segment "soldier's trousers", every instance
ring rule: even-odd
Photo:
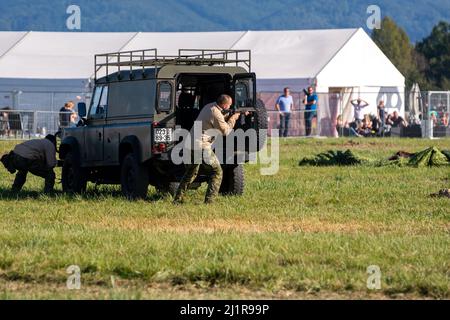
[[[186,191],[194,181],[197,177],[200,170],[203,166],[210,175],[208,181],[208,186],[205,198],[206,203],[212,202],[214,198],[218,195],[222,181],[223,171],[220,162],[215,154],[212,149],[208,148],[203,150],[203,159],[202,163],[194,163],[186,165],[186,171],[181,181],[176,194],[175,199],[177,201],[181,201]],[[192,160],[194,157],[194,151],[192,151]]]
[[[42,162],[43,161],[27,159],[16,154],[11,152],[9,156],[9,160],[11,164],[17,171],[17,172],[12,188],[12,190],[16,192],[20,191],[25,183],[28,172],[45,179],[45,183],[44,192],[48,193],[53,191],[55,180],[55,174],[53,168],[49,168],[45,166]]]

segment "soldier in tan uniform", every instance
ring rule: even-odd
[[[192,152],[192,158],[194,158],[194,150],[202,150],[203,159],[202,163],[194,163],[186,165],[186,171],[181,181],[174,199],[174,203],[182,203],[185,192],[194,181],[197,176],[201,166],[206,166],[211,175],[208,182],[208,186],[205,199],[205,203],[211,203],[216,196],[218,195],[222,180],[222,168],[220,163],[212,148],[212,144],[217,137],[208,135],[206,131],[211,129],[215,129],[217,133],[223,136],[227,136],[233,129],[240,114],[236,113],[226,119],[222,112],[229,109],[232,104],[232,98],[227,95],[221,95],[215,103],[211,103],[203,107],[196,121],[197,123],[201,123],[202,133],[201,137],[194,137],[194,149]],[[194,134],[194,128],[191,132],[192,137]]]

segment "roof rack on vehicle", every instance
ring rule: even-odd
[[[250,73],[251,69],[251,50],[208,49],[179,49],[178,55],[158,55],[157,49],[146,49],[142,50],[125,51],[100,54],[95,55],[95,80],[97,80],[97,74],[104,67],[108,77],[110,71],[114,66],[118,73],[127,70],[131,73],[139,68],[145,73],[145,67],[155,66],[176,65],[218,66],[227,66],[232,65],[245,67]]]

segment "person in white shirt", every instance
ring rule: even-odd
[[[292,110],[294,106],[293,98],[290,93],[290,88],[286,87],[284,90],[284,94],[280,96],[277,100],[275,105],[276,109],[279,113],[280,117],[280,129],[279,137],[288,137],[290,119]]]
[[[365,101],[360,98],[350,101],[353,106],[354,110],[354,120],[358,128],[359,128],[364,118],[363,109],[369,106],[369,104]]]

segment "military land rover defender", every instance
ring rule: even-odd
[[[89,107],[84,103],[77,104],[80,121],[76,127],[63,129],[59,154],[62,165],[62,189],[69,194],[85,192],[88,181],[98,184],[120,184],[123,194],[129,198],[144,198],[147,194],[149,184],[162,192],[174,192],[184,173],[184,165],[173,163],[170,152],[178,142],[174,138],[174,128],[191,129],[202,107],[216,100],[218,96],[224,93],[233,97],[233,111],[243,111],[234,129],[255,129],[258,133],[267,130],[267,115],[264,105],[256,97],[256,83],[255,74],[251,72],[250,50],[180,50],[177,56],[158,55],[157,49],[143,50],[100,54],[95,56],[95,83]],[[220,194],[241,195],[244,189],[244,173],[242,163],[228,163],[223,165],[223,180]],[[207,175],[201,172],[192,187],[197,187],[206,181]],[[249,144],[245,143],[244,150],[235,150],[246,152]]]

